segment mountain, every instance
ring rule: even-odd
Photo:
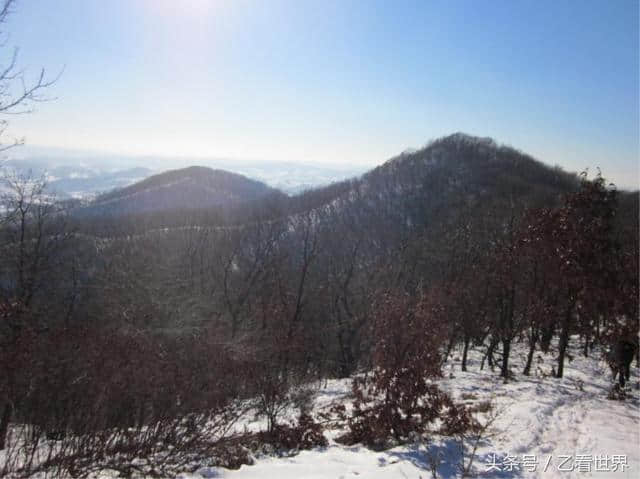
[[[301,291],[305,296],[301,309],[310,316],[309,331],[328,322],[339,325],[364,316],[374,292],[385,288],[452,281],[466,262],[477,261],[480,269],[490,263],[492,253],[511,238],[527,208],[560,206],[565,195],[579,188],[579,176],[549,166],[512,147],[501,145],[490,139],[454,134],[431,142],[423,148],[402,153],[360,177],[290,196],[241,175],[200,167],[169,171],[101,196],[84,207],[77,207],[67,219],[75,235],[72,259],[81,263],[87,279],[112,289],[97,309],[115,312],[129,308],[129,301],[135,303],[141,318],[150,318],[156,328],[178,329],[197,327],[222,314],[231,323],[240,317],[253,324],[260,320],[252,308],[270,298],[289,298]],[[638,196],[635,192],[621,198],[619,215],[621,236],[637,238]]]
[[[435,140],[417,150],[407,150],[360,176],[307,190],[290,197],[261,183],[233,173],[201,167],[169,171],[99,197],[80,212],[92,215],[105,212],[120,215],[131,213],[157,213],[164,210],[192,210],[197,215],[165,214],[147,218],[145,222],[128,225],[138,233],[150,228],[251,223],[258,218],[274,220],[310,213],[335,222],[347,221],[341,217],[347,215],[373,236],[377,233],[385,237],[396,235],[396,239],[423,230],[446,230],[448,225],[472,217],[504,223],[510,215],[519,215],[526,209],[557,205],[566,194],[579,188],[579,175],[548,165],[510,146],[502,145],[491,139],[457,133]]]
[[[195,164],[240,174],[261,181],[290,195],[296,194],[308,189],[322,186],[363,173],[366,167],[331,163],[296,162],[277,160],[256,160],[236,158],[204,158],[141,156],[133,156],[109,154],[101,154],[89,151],[24,146],[12,152],[12,159],[1,163],[22,174],[30,172],[36,176],[46,175],[59,197],[86,198],[134,183],[159,172]]]
[[[174,210],[194,210],[245,203],[279,192],[260,182],[235,173],[198,166],[168,171],[152,176],[128,186],[99,196],[75,212],[84,215],[112,215],[135,214]]]
[[[359,209],[375,216],[395,216],[399,223],[420,224],[432,223],[436,216],[443,220],[477,208],[507,209],[512,205],[523,207],[549,206],[560,199],[563,194],[574,190],[579,186],[578,176],[556,167],[551,167],[512,147],[499,144],[490,138],[481,138],[460,133],[456,133],[433,141],[422,148],[404,152],[357,178],[308,191],[291,199],[294,208],[297,212],[322,207],[327,204],[360,204]]]
[[[527,207],[556,200],[559,194],[574,190],[578,187],[577,174],[567,172],[557,167],[551,167],[512,147],[499,144],[491,138],[482,138],[458,133],[433,141],[425,147],[414,152],[404,153],[366,174],[363,179],[369,189],[391,191],[410,198],[428,198],[433,203],[441,203],[442,207],[467,206],[498,199],[513,201],[522,200]]]
[[[303,311],[314,311],[312,329],[326,322],[329,314],[336,325],[356,319],[367,310],[373,290],[453,281],[466,262],[476,262],[481,270],[493,261],[490,256],[512,238],[528,208],[561,206],[564,196],[580,188],[579,176],[549,166],[516,149],[485,138],[456,134],[436,140],[415,151],[406,151],[359,177],[289,196],[240,175],[199,167],[165,172],[96,199],[69,219],[77,236],[74,257],[87,263],[88,281],[94,276],[116,290],[124,308],[132,290],[143,316],[152,318],[156,327],[175,329],[197,327],[226,310],[225,321],[245,317],[257,322],[253,306],[265,300],[304,291]],[[638,194],[621,196],[619,217],[621,237],[637,237]],[[103,273],[94,265],[103,263],[109,267]],[[299,287],[302,281],[308,281],[311,289]],[[119,311],[110,303],[102,309]]]

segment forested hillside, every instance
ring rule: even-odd
[[[118,216],[161,211],[196,210],[222,205],[226,206],[239,203],[249,202],[276,192],[265,184],[234,173],[202,167],[193,166],[186,168],[169,171],[149,177],[133,184],[101,195],[89,204],[80,208],[75,208],[74,214],[80,216]]]
[[[533,373],[535,352],[553,353],[553,376],[562,378],[571,347],[588,356],[601,347],[638,344],[638,193],[618,191],[600,176],[566,173],[492,140],[458,133],[432,142],[418,151],[402,154],[358,178],[289,196],[236,174],[196,167],[167,172],[102,196],[86,207],[43,200],[44,184],[31,179],[7,178],[0,225],[0,281],[2,416],[0,447],[9,448],[0,472],[22,476],[44,470],[80,477],[102,468],[135,473],[134,459],[158,468],[144,473],[161,476],[207,456],[227,468],[246,463],[249,444],[270,443],[278,450],[324,445],[323,424],[341,422],[343,443],[382,448],[432,434],[435,423],[441,425],[438,434],[458,436],[480,431],[471,412],[436,386],[443,362],[459,347],[461,370],[466,371],[472,350],[506,382]],[[353,409],[333,410],[326,418],[314,417],[304,406],[312,381],[352,377]],[[265,431],[241,433],[230,427],[246,413],[246,406],[267,421]],[[293,408],[301,409],[295,424],[282,423],[282,415]],[[517,344],[527,357],[515,368],[512,351]],[[48,447],[46,461],[34,455],[39,443]]]

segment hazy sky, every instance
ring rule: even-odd
[[[64,65],[64,74],[50,93],[57,100],[39,105],[35,115],[11,118],[13,135],[25,136],[29,144],[127,153],[325,162],[375,165],[409,147],[418,147],[436,137],[459,131],[490,137],[524,150],[544,161],[574,170],[597,166],[621,186],[638,185],[639,125],[639,1],[558,1],[380,1],[170,0],[21,0],[5,28],[11,35],[3,51],[5,60],[13,44],[19,46],[21,64],[33,75],[43,66],[54,75]]]

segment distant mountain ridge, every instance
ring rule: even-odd
[[[84,214],[105,214],[112,215],[135,214],[168,210],[194,210],[253,201],[270,194],[278,194],[279,192],[263,183],[235,173],[198,166],[192,166],[186,168],[171,170],[152,176],[128,186],[101,195],[77,212]]]
[[[492,139],[457,133],[433,141],[418,150],[407,150],[360,176],[312,189],[290,196],[265,184],[234,173],[202,167],[192,167],[168,171],[98,197],[94,201],[72,210],[77,218],[92,217],[98,220],[91,223],[91,234],[111,235],[115,228],[121,233],[143,234],[147,231],[186,228],[238,226],[263,221],[285,221],[293,225],[306,218],[331,224],[348,223],[368,232],[380,248],[389,248],[418,231],[437,236],[437,231],[446,231],[451,224],[474,220],[506,222],[510,216],[523,214],[527,208],[551,207],[561,203],[565,195],[578,189],[580,182],[578,175],[543,163],[512,147],[499,144]],[[136,215],[135,220],[122,223],[121,216]]]
[[[186,167],[195,164],[211,168],[233,172],[255,179],[291,195],[358,175],[366,171],[367,167],[330,163],[315,163],[274,160],[257,160],[222,158],[206,158],[189,160],[185,157],[169,157],[106,155],[72,150],[46,149],[25,146],[12,153],[13,160],[0,161],[0,166],[6,166],[22,174],[44,175],[49,179],[51,191],[55,190],[59,198],[92,198],[96,195],[126,186],[154,174],[164,171]]]

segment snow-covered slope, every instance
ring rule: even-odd
[[[475,473],[481,477],[521,478],[640,478],[640,417],[637,367],[634,362],[629,397],[624,401],[608,400],[607,396],[612,384],[610,371],[596,353],[591,358],[584,358],[577,349],[571,352],[574,359],[566,367],[564,379],[557,379],[550,376],[555,357],[536,353],[536,372],[529,377],[518,374],[524,361],[524,351],[517,349],[513,358],[515,379],[506,384],[487,367],[480,372],[480,353],[472,354],[468,372],[461,372],[459,357],[455,353],[445,368],[445,377],[439,384],[459,401],[477,404],[491,400],[498,415],[489,433],[478,449],[474,463]],[[223,477],[231,479],[260,478],[296,479],[301,478],[370,478],[377,479],[431,478],[430,458],[440,458],[437,477],[449,479],[461,476],[458,467],[460,459],[459,446],[453,439],[434,436],[431,442],[400,446],[383,452],[377,452],[358,446],[346,447],[331,440],[328,448],[305,451],[291,457],[264,457],[256,459],[256,464],[234,471],[217,468],[202,468],[193,473],[182,473],[180,479],[199,479],[203,477]],[[320,389],[315,407],[320,409],[335,401],[348,401],[349,381],[330,381]],[[331,431],[328,436],[335,437],[338,431]],[[247,424],[256,428],[260,424]]]
[[[479,351],[471,351],[467,372],[460,371],[460,353],[455,351],[444,369],[444,377],[438,382],[455,400],[485,411],[480,405],[493,404],[488,411],[478,413],[481,421],[492,415],[495,419],[475,452],[473,472],[476,477],[501,478],[640,478],[640,395],[637,364],[633,363],[631,380],[626,387],[627,397],[624,401],[607,399],[613,383],[610,372],[597,350],[588,358],[583,357],[577,347],[570,348],[571,361],[566,365],[564,378],[556,379],[551,374],[555,361],[553,354],[536,353],[534,372],[529,378],[520,374],[525,357],[524,347],[516,345],[512,358],[514,379],[505,384],[498,372],[486,367],[480,371],[481,355]],[[374,451],[361,446],[344,446],[335,441],[341,430],[326,431],[329,446],[282,457],[256,456],[254,465],[245,465],[237,470],[209,467],[194,463],[176,479],[228,478],[293,479],[365,478],[370,479],[432,478],[450,479],[461,477],[460,470],[461,455],[459,441],[433,433],[428,441],[422,440],[383,451]],[[335,404],[349,405],[350,379],[328,381],[318,384],[314,405],[314,412],[325,411]],[[251,431],[264,430],[265,422],[247,414],[245,421],[237,425],[238,429]],[[91,476],[97,479],[114,479],[119,476],[104,470]],[[471,456],[468,448],[464,457],[467,464]],[[432,464],[436,464],[437,476],[432,473]]]

